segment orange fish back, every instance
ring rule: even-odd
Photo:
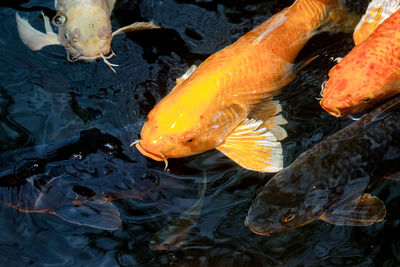
[[[380,25],[369,38],[354,48],[349,54],[344,57],[340,63],[330,70],[329,75],[329,79],[325,85],[321,106],[333,115],[338,116],[343,116],[349,113],[360,112],[375,104],[400,92],[399,84],[400,74],[400,10],[398,10]]]

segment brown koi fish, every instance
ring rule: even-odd
[[[385,218],[386,210],[384,203],[377,197],[364,192],[368,185],[378,182],[385,177],[400,180],[400,96],[364,116],[359,120],[329,137],[302,154],[290,165],[270,179],[258,194],[251,207],[245,220],[245,224],[254,232],[261,235],[266,235],[299,227],[319,219],[337,225],[360,226],[367,226],[381,221]]]

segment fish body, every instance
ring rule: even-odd
[[[330,136],[302,154],[290,165],[274,176],[260,191],[249,210],[245,223],[253,232],[263,235],[287,230],[299,227],[319,219],[338,225],[369,225],[383,220],[386,213],[385,205],[378,197],[363,193],[367,186],[377,182],[396,170],[400,165],[400,98],[396,98],[364,116],[359,120]]]
[[[111,43],[113,36],[117,35],[123,32],[160,28],[151,22],[137,22],[119,29],[113,33],[110,18],[110,16],[116,0],[55,0],[55,6],[57,13],[52,20],[53,24],[58,28],[58,35],[52,29],[48,17],[42,13],[45,25],[46,33],[39,32],[31,26],[27,20],[22,18],[16,13],[16,18],[19,35],[24,44],[33,50],[39,50],[48,45],[62,45],[67,50],[68,60],[72,61],[83,60],[89,62],[101,58],[114,70],[112,67],[117,65],[108,62],[107,59],[111,58],[114,54],[106,56],[111,50]]]
[[[400,10],[397,9],[390,17],[383,21],[369,37],[350,51],[340,62],[329,71],[329,78],[324,86],[322,98],[320,102],[321,106],[328,112],[334,116],[339,117],[345,116],[351,113],[355,113],[363,111],[382,101],[391,97],[400,92]]]
[[[188,156],[204,152],[216,148],[245,168],[263,172],[276,172],[282,168],[282,149],[279,140],[286,138],[286,132],[280,125],[287,123],[279,113],[282,110],[278,101],[272,101],[272,97],[278,94],[277,90],[292,81],[295,76],[293,64],[298,53],[321,24],[326,21],[329,11],[338,9],[338,1],[298,0],[291,6],[278,13],[233,43],[208,58],[195,70],[191,69],[186,75],[178,80],[174,89],[154,107],[142,129],[140,141],[136,145],[140,152],[157,161]]]
[[[129,149],[128,137],[140,124],[133,124],[124,128],[111,130],[104,132],[97,130],[82,132],[80,136],[54,143],[25,148],[0,154],[0,202],[12,207],[22,212],[46,213],[55,215],[70,223],[108,230],[114,230],[119,228],[121,224],[120,213],[111,201],[120,198],[134,198],[149,202],[154,202],[156,206],[169,215],[175,215],[189,206],[181,207],[188,194],[196,194],[195,190],[189,192],[186,186],[181,181],[164,172],[149,170],[144,164],[140,164],[141,156]],[[168,210],[172,205],[175,210]]]
[[[107,55],[110,51],[112,35],[112,30],[110,18],[111,12],[116,0],[111,1],[101,0],[59,0],[55,2],[55,6],[57,13],[52,21],[54,25],[58,27],[58,37],[60,42],[69,52],[73,58],[78,58],[83,56],[87,57],[88,62],[97,58],[100,54]]]

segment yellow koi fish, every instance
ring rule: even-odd
[[[280,115],[281,107],[278,101],[272,101],[273,96],[278,94],[277,90],[293,80],[298,69],[293,71],[293,64],[298,53],[321,25],[326,22],[331,12],[335,12],[340,9],[340,3],[336,0],[297,0],[293,5],[276,14],[268,20],[243,36],[233,44],[225,48],[206,59],[197,69],[192,68],[182,77],[178,79],[173,91],[157,104],[149,114],[141,132],[141,139],[133,143],[141,153],[157,161],[165,161],[169,158],[179,158],[204,152],[216,148],[243,167],[260,172],[278,172],[283,166],[282,147],[279,141],[286,137],[286,131],[280,126],[288,122]]]
[[[58,35],[53,31],[49,22],[49,18],[42,13],[44,21],[46,33],[39,32],[31,26],[27,20],[22,18],[16,13],[16,18],[17,26],[20,37],[24,44],[34,51],[39,50],[48,45],[62,45],[67,51],[67,59],[70,61],[84,60],[89,62],[101,58],[115,72],[113,68],[117,64],[111,64],[106,60],[112,57],[114,53],[106,56],[111,50],[111,41],[114,36],[125,32],[161,28],[151,22],[137,22],[119,29],[119,30],[112,32],[112,28],[110,18],[111,13],[116,0],[55,0],[55,6],[57,13],[51,22],[58,28]]]

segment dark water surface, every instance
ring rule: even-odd
[[[399,214],[400,210],[400,185],[393,181],[383,181],[368,190],[383,200],[387,207],[387,217],[383,222],[367,227],[341,227],[318,221],[304,227],[266,237],[256,235],[246,228],[243,222],[257,189],[272,177],[242,169],[218,152],[214,151],[182,159],[170,160],[168,173],[163,171],[164,165],[145,158],[128,145],[139,137],[140,128],[150,109],[175,85],[175,79],[183,74],[190,65],[199,63],[294,1],[165,0],[118,1],[112,17],[114,28],[142,20],[152,20],[164,28],[160,30],[129,33],[115,38],[112,46],[117,55],[109,61],[119,65],[116,75],[102,62],[67,62],[64,48],[57,46],[49,47],[37,52],[29,50],[20,40],[16,29],[15,12],[27,18],[34,27],[44,30],[40,9],[51,17],[55,14],[52,0],[17,0],[0,2],[0,150],[3,167],[17,168],[31,146],[53,147],[76,140],[82,131],[95,128],[105,130],[119,140],[123,151],[129,159],[107,160],[100,151],[85,158],[80,171],[88,175],[108,166],[113,174],[107,181],[96,186],[101,189],[125,190],[132,181],[149,179],[140,190],[153,192],[142,199],[127,198],[112,201],[121,213],[122,229],[114,231],[107,231],[71,224],[53,215],[38,213],[22,213],[6,205],[0,205],[0,265],[9,266],[284,266],[400,266]],[[316,55],[320,56],[298,74],[297,79],[284,88],[280,98],[283,104],[284,116],[289,122],[286,128],[289,136],[284,142],[285,165],[289,165],[299,154],[351,122],[348,118],[337,120],[322,110],[315,98],[319,96],[320,87],[334,63],[332,59],[346,54],[352,47],[351,35],[322,33],[313,37],[299,56],[299,61]],[[205,175],[208,179],[208,187],[199,222],[187,239],[186,248],[155,252],[149,249],[148,242],[157,231],[198,199],[197,188]],[[366,8],[368,0],[347,1],[349,8],[361,14]],[[58,158],[49,169],[70,166],[68,162]],[[63,168],[79,176],[79,170]]]

